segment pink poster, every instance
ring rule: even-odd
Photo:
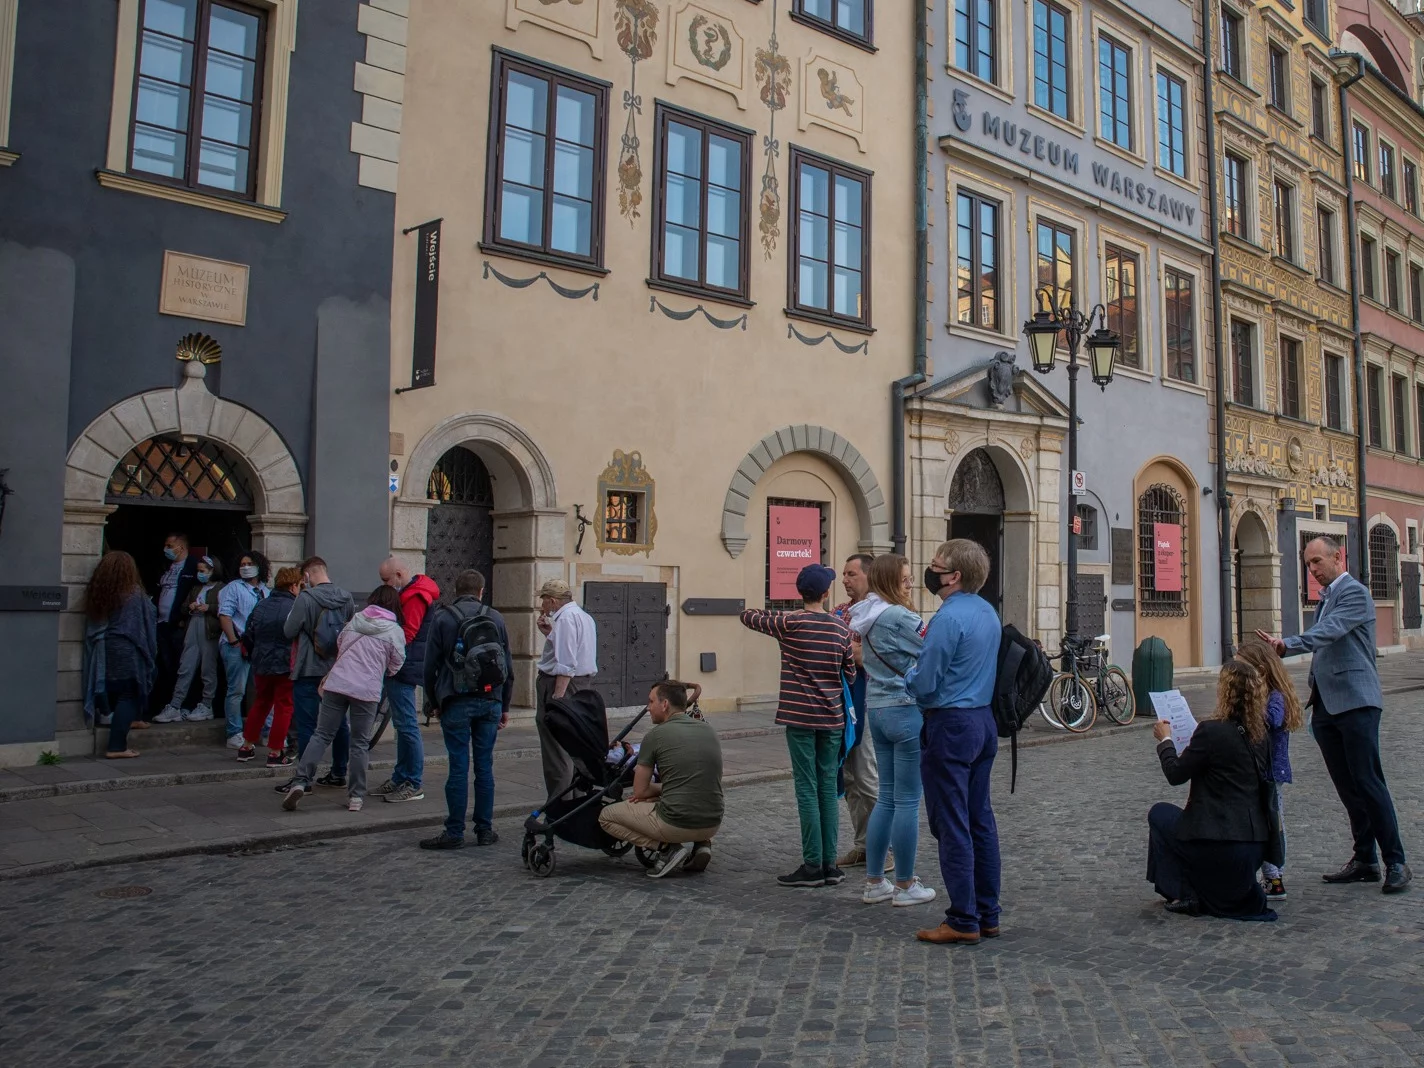
[[[1321,587],[1308,567],[1302,567],[1305,574],[1306,594],[1307,603],[1318,604],[1321,599]],[[1344,543],[1342,537],[1342,548]]]
[[[1161,592],[1181,592],[1183,588],[1182,563],[1182,527],[1177,524],[1155,523],[1154,528],[1154,590]]]
[[[810,564],[820,563],[820,540],[821,510],[815,507],[772,505],[769,509],[770,542],[769,561],[769,595],[772,600],[797,600],[801,597],[796,588],[796,579],[801,569]]]

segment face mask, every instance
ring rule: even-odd
[[[940,591],[944,583],[944,575],[936,571],[931,568],[927,567],[924,576],[924,584],[928,592],[932,595],[937,595]]]
[[[177,550],[166,546],[163,551],[166,558],[170,561],[175,561],[178,555]]]
[[[199,571],[196,576],[198,583],[206,583],[210,581],[212,573]]]
[[[246,580],[255,579],[258,575],[258,568],[254,565],[247,565],[239,568],[239,573],[240,577]]]

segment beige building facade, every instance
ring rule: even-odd
[[[516,706],[530,708],[538,648],[535,589],[547,578],[564,578],[599,622],[599,684],[609,705],[639,704],[662,673],[703,685],[705,708],[758,707],[777,691],[776,647],[739,626],[737,609],[776,603],[768,526],[776,508],[815,520],[806,553],[839,569],[847,554],[891,548],[891,381],[910,372],[913,310],[913,112],[911,5],[807,0],[585,0],[411,1],[400,100],[397,230],[393,294],[391,546],[445,585],[465,566],[491,576],[490,602],[508,618],[517,661]],[[434,374],[425,374],[417,318],[417,256],[428,287],[431,245],[439,252]]]

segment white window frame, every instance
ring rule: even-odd
[[[1196,392],[1207,393],[1206,369],[1203,364],[1206,321],[1203,287],[1203,272],[1200,265],[1173,256],[1164,251],[1159,251],[1156,279],[1156,319],[1161,325],[1162,339],[1161,349],[1163,358],[1160,373],[1161,381],[1166,385]],[[1166,344],[1166,306],[1165,273],[1168,268],[1193,277],[1193,364],[1195,371],[1195,381],[1189,381],[1172,377],[1169,372]]]
[[[1144,166],[1149,162],[1145,150],[1147,140],[1143,128],[1143,117],[1146,110],[1142,98],[1144,48],[1140,38],[1119,23],[1112,22],[1094,11],[1092,18],[1092,33],[1091,46],[1093,69],[1093,127],[1095,143],[1107,150]],[[1124,147],[1104,136],[1101,126],[1101,68],[1099,51],[1104,34],[1129,53],[1130,124],[1132,147]],[[1151,140],[1154,157],[1156,141],[1154,128]],[[1156,88],[1154,79],[1150,90],[1155,100]]]
[[[1196,192],[1200,192],[1198,152],[1201,146],[1193,135],[1195,116],[1193,90],[1194,80],[1190,71],[1165,57],[1159,52],[1154,52],[1152,56],[1150,87],[1151,91],[1151,161],[1155,173]],[[1158,153],[1158,124],[1161,118],[1157,93],[1157,73],[1159,69],[1181,80],[1185,86],[1183,112],[1186,174],[1181,175],[1161,165]]]
[[[946,327],[949,332],[1015,346],[1021,341],[1019,308],[1018,262],[1019,244],[1017,238],[1018,198],[1013,188],[996,183],[985,176],[950,167],[946,169],[948,253],[949,275],[946,291],[947,310]],[[957,260],[958,198],[961,189],[968,194],[1000,200],[1000,285],[1001,331],[997,332],[957,321],[957,281],[955,273]]]
[[[1024,55],[1025,84],[1023,98],[1024,107],[1032,114],[1078,136],[1086,136],[1088,130],[1087,119],[1090,110],[1085,103],[1084,50],[1082,46],[1084,23],[1083,9],[1080,0],[1048,0],[1069,12],[1070,24],[1067,35],[1069,48],[1068,95],[1073,117],[1067,119],[1037,105],[1034,100],[1034,59],[1033,0],[1026,0]],[[1096,99],[1092,102],[1093,128],[1096,128]],[[1093,44],[1092,61],[1095,67],[1097,62],[1096,43]],[[1091,83],[1096,85],[1096,74]]]

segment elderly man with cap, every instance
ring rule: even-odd
[[[536,690],[536,725],[540,739],[544,777],[549,797],[554,797],[570,785],[573,775],[572,763],[566,751],[552,738],[546,726],[546,712],[550,701],[592,687],[597,670],[597,627],[592,617],[573,601],[571,587],[565,582],[556,579],[547,581],[538,590],[541,612],[536,625],[546,638],[538,667]]]
[[[804,608],[789,612],[747,610],[740,615],[744,626],[777,639],[781,652],[780,691],[775,723],[784,726],[791,759],[802,842],[803,864],[795,871],[776,880],[785,887],[816,887],[841,883],[845,874],[836,866],[838,834],[837,775],[845,721],[842,679],[856,677],[849,627],[826,609],[825,599],[837,576],[833,569],[815,563],[802,569],[795,580]]]

